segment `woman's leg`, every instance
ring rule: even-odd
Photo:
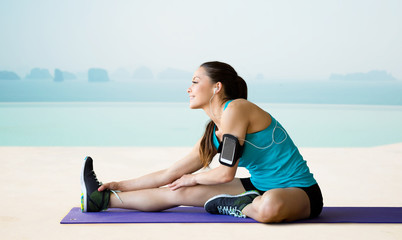
[[[203,206],[208,199],[219,194],[225,194],[236,195],[245,191],[240,179],[235,178],[234,180],[228,183],[216,185],[198,185],[190,187],[184,187],[177,190],[173,191],[166,187],[160,188],[149,189],[127,192],[122,192],[118,193],[119,197],[121,198],[122,202],[113,194],[110,195],[109,207],[133,209],[143,211],[159,211],[180,205],[195,206]]]
[[[260,222],[274,222],[293,221],[310,217],[310,201],[308,196],[305,191],[299,188],[285,188],[283,189],[273,189],[266,192],[261,196],[255,198],[252,203],[246,206],[242,211],[245,215],[254,219]]]

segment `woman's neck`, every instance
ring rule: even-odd
[[[215,124],[215,125],[220,126],[221,117],[223,112],[225,102],[221,99],[215,98],[216,99],[212,99],[212,101],[203,107],[204,112],[206,113]]]

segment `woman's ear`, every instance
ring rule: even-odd
[[[222,83],[221,82],[217,82],[215,88],[214,93],[215,93],[221,90],[222,88]]]

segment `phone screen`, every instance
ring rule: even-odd
[[[235,160],[234,158],[236,143],[237,142],[233,139],[229,138],[225,138],[223,144],[223,146],[221,154],[221,161],[229,165],[232,165]]]

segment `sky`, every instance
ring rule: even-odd
[[[0,0],[0,71],[8,70],[23,74],[27,74],[32,67],[46,68],[53,72],[55,67],[70,72],[84,71],[92,67],[98,67],[113,71],[122,68],[132,72],[138,67],[145,66],[156,72],[169,68],[173,68],[192,72],[203,62],[214,60],[223,61],[230,64],[238,71],[239,75],[252,77],[262,73],[266,79],[294,79],[313,80],[328,79],[331,73],[344,74],[377,70],[384,70],[402,81],[402,1],[398,0],[302,0],[285,0],[281,1],[259,0],[242,1],[234,0],[205,0],[201,1],[171,0],[167,1],[109,0]]]

